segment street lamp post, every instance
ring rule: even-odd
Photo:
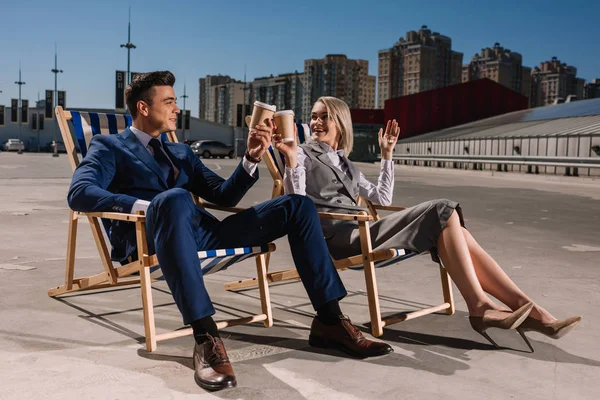
[[[32,119],[35,115],[36,124],[37,136],[37,153],[40,153],[41,149],[40,142],[40,122],[38,119],[39,116],[36,110],[36,112],[32,117]],[[39,87],[38,90],[38,94],[37,99],[36,108],[40,101],[40,96]]]
[[[130,51],[131,49],[135,49],[137,47],[132,43],[131,42],[131,22],[130,24],[131,16],[131,8],[129,8],[129,13],[128,34],[128,42],[125,44],[121,44],[120,47],[122,48],[126,48],[127,50],[127,66],[126,85],[129,85],[130,81],[131,81],[130,76]]]
[[[14,83],[18,85],[19,85],[18,109],[19,125],[19,147],[18,154],[22,154],[22,139],[21,141],[22,135],[22,114],[21,93],[21,86],[25,84],[27,84],[26,83],[22,81],[21,72],[21,67],[19,67],[19,80]]]
[[[187,96],[186,91],[186,86],[184,83],[184,94],[179,98],[183,98],[183,107],[182,120],[181,118],[182,124],[182,141],[186,140],[185,139],[185,132],[186,128],[185,124],[186,120],[186,99],[190,96]]]
[[[241,123],[242,133],[242,138],[245,144],[247,141],[247,128],[249,132],[250,127],[244,128],[245,118],[247,114],[246,110],[247,106],[246,102],[251,99],[247,99],[248,95],[246,93],[248,90],[250,95],[251,93],[252,86],[247,84],[246,75],[246,65],[244,65],[244,85],[242,89],[243,91],[243,102],[242,119]],[[234,133],[234,141],[235,141],[234,145],[237,157],[239,155],[238,148],[238,141]]]
[[[57,54],[56,43],[55,45],[55,65],[51,72],[54,73],[55,77],[54,94],[53,109],[55,109],[57,105],[57,99],[58,101],[57,92],[57,77],[59,73],[63,73],[63,70],[58,69],[57,64]],[[58,122],[55,114],[54,119],[55,121],[54,126],[54,130],[53,134],[54,142],[53,157],[58,157],[59,155],[57,149],[57,144],[56,127]]]

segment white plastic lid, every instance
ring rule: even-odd
[[[294,116],[295,115],[293,111],[291,110],[281,110],[276,112],[275,111],[274,117],[285,115],[290,115]]]
[[[258,101],[254,101],[254,106],[260,107],[274,112],[276,111],[276,106],[274,105],[269,105],[269,104]]]

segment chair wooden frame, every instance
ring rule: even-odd
[[[48,295],[52,297],[84,291],[140,284],[142,297],[146,349],[151,352],[157,349],[157,342],[192,334],[192,329],[188,328],[157,334],[155,324],[151,284],[154,280],[150,276],[150,268],[158,265],[157,256],[149,254],[146,238],[145,217],[141,211],[136,214],[131,214],[108,212],[84,213],[70,210],[69,219],[66,259],[65,284],[48,290]],[[138,255],[138,260],[119,267],[114,267],[110,257],[109,248],[101,226],[101,219],[106,219],[128,221],[135,224]],[[104,268],[103,272],[94,275],[74,278],[76,242],[79,217],[87,217]],[[226,327],[262,321],[266,327],[272,327],[273,321],[269,290],[266,276],[270,252],[275,251],[276,247],[273,243],[268,243],[268,251],[255,255],[262,313],[242,318],[218,321],[217,326],[220,330]],[[79,158],[76,153],[68,122],[72,118],[71,113],[58,106],[55,110],[61,133],[73,171],[79,164]],[[202,207],[231,212],[240,212],[243,208],[233,207],[223,207],[200,202]],[[168,140],[177,142],[176,134],[172,132],[168,134]],[[139,277],[132,276],[139,273]]]
[[[398,254],[395,249],[373,251],[370,234],[369,223],[380,219],[379,211],[400,211],[406,208],[397,206],[382,206],[376,205],[359,197],[359,204],[366,203],[369,213],[361,212],[354,214],[328,213],[319,212],[320,219],[349,220],[358,221],[362,253],[358,255],[333,261],[337,270],[342,271],[361,265],[364,270],[370,317],[372,335],[379,338],[383,333],[383,328],[392,324],[412,319],[433,313],[443,311],[449,315],[454,314],[455,309],[450,277],[442,264],[439,265],[444,303],[407,313],[394,314],[382,319],[375,273],[375,263],[394,258]],[[263,158],[273,180],[272,198],[280,196],[284,194],[283,178],[271,153],[267,151]],[[267,282],[279,282],[300,279],[296,269],[267,272]],[[236,281],[225,284],[225,289],[232,291],[239,290],[256,286],[257,278]]]

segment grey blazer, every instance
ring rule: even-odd
[[[311,169],[306,172],[306,193],[314,202],[317,207],[318,211],[352,214],[362,211],[369,211],[364,207],[356,206],[359,194],[359,185],[360,171],[350,162],[347,163],[352,179],[348,178],[345,174],[333,165],[325,150],[316,141],[310,141],[300,145],[303,149],[305,153],[311,160]],[[323,231],[326,238],[333,236],[334,229],[334,225],[344,221],[322,220]],[[319,197],[314,196],[317,192]]]
[[[440,233],[455,209],[457,210],[463,226],[464,224],[461,211],[457,202],[443,199],[424,202],[412,207],[385,216],[369,224],[373,249],[406,249],[420,253],[435,248]],[[306,193],[315,203],[319,212],[354,213],[367,210],[356,205],[359,194],[359,183],[360,173],[351,162],[347,162],[352,180],[334,166],[326,152],[317,142],[313,141],[300,145],[311,160],[310,170],[306,171]],[[357,221],[338,221],[322,219],[321,223],[330,253],[336,260],[361,253],[360,235]],[[432,258],[438,263],[436,251],[432,251]]]

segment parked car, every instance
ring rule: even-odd
[[[235,157],[233,145],[227,145],[223,143],[218,141],[206,140],[201,140],[191,144],[191,149],[197,156],[205,158],[218,157],[222,158],[226,157],[233,158]]]
[[[57,152],[60,153],[66,153],[66,148],[63,142],[61,141],[57,141]],[[54,141],[50,141],[52,142],[48,142],[44,148],[44,150],[50,152],[54,152]]]
[[[23,142],[18,139],[8,139],[6,143],[5,143],[3,147],[5,151],[18,151],[19,149],[19,142],[21,146],[21,150],[25,152],[26,148]]]

